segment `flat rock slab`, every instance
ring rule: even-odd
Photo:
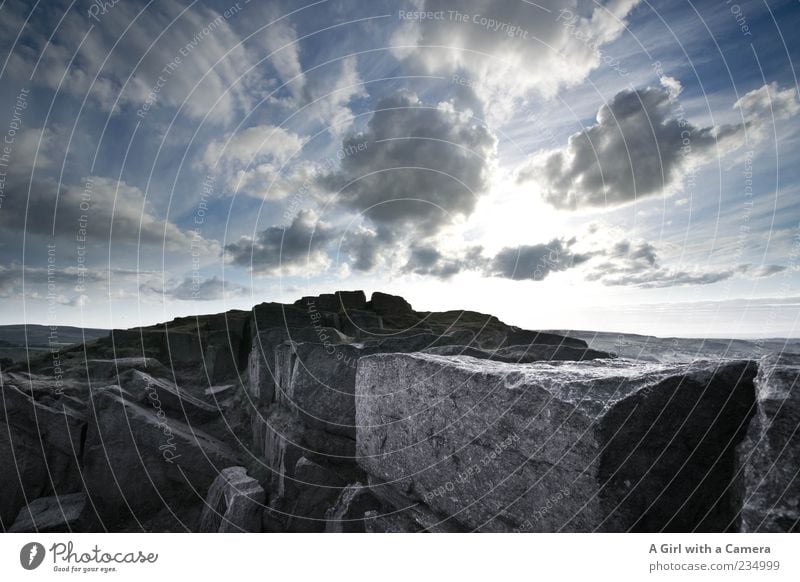
[[[741,532],[800,532],[800,355],[767,355],[760,361],[756,384],[756,412],[745,439],[738,452],[742,475],[742,511]]]
[[[62,532],[70,532],[79,520],[86,503],[86,496],[84,492],[65,495],[45,497],[34,500],[21,510],[14,523],[9,530],[10,533],[29,532],[45,533]]]
[[[176,529],[191,529],[192,524],[184,523],[180,518],[182,508],[202,504],[210,485],[222,469],[240,464],[238,454],[225,444],[204,432],[166,416],[163,411],[155,411],[138,403],[136,397],[116,386],[93,390],[93,416],[90,420],[85,446],[83,474],[96,516],[106,526],[120,522],[140,520],[157,511],[174,511]]]
[[[753,407],[753,379],[757,370],[754,362],[699,362],[675,367],[618,360],[516,364],[417,353],[372,355],[359,360],[356,384],[357,457],[363,469],[401,494],[417,500],[458,529],[493,531],[721,531],[729,529],[738,511],[732,493],[736,444],[743,438]]]

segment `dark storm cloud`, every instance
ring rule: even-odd
[[[447,279],[463,271],[475,271],[484,269],[487,261],[482,255],[482,247],[472,247],[467,249],[458,256],[447,256],[443,254],[432,245],[413,245],[407,262],[402,272],[436,277],[442,279]]]
[[[521,182],[536,176],[544,180],[543,195],[545,200],[553,206],[566,209],[611,206],[662,193],[677,180],[691,156],[701,158],[714,150],[721,141],[743,137],[743,126],[731,126],[698,128],[685,120],[673,117],[671,95],[666,89],[648,87],[644,89],[622,91],[600,108],[595,125],[571,136],[566,147],[550,153],[520,174]]]
[[[516,280],[542,280],[552,273],[566,270],[586,262],[590,257],[584,254],[575,253],[570,249],[574,241],[563,241],[559,239],[554,239],[547,244],[527,245],[515,247],[507,247],[501,250],[492,260],[487,271],[488,275]]]
[[[30,186],[18,181],[9,185],[0,216],[0,226],[12,230],[25,229],[26,233],[69,242],[74,247],[78,236],[85,237],[86,245],[141,246],[154,246],[169,250],[184,250],[193,245],[198,248],[205,247],[210,252],[215,243],[197,239],[167,220],[160,218],[150,206],[141,190],[124,182],[101,177],[89,177],[80,185],[60,185],[53,179],[34,179]]]
[[[225,249],[229,261],[236,265],[246,267],[255,272],[263,274],[273,274],[283,270],[291,271],[299,267],[304,272],[311,272],[326,265],[326,247],[337,237],[333,229],[317,220],[313,212],[305,210],[299,213],[294,219],[289,227],[270,227],[258,233],[255,239],[250,237],[242,237],[237,242],[226,245]]]
[[[337,193],[337,203],[347,210],[363,213],[381,230],[383,238],[393,238],[409,233],[416,237],[435,234],[457,216],[469,216],[474,210],[477,199],[488,189],[491,165],[495,153],[496,139],[487,128],[447,107],[425,107],[413,93],[399,92],[379,102],[364,134],[355,135],[344,140],[342,151],[354,153],[344,156],[340,171],[324,177],[320,182],[329,190]]]
[[[744,124],[707,127],[697,127],[683,117],[681,108],[676,99],[681,89],[677,80],[666,77],[661,79],[664,87],[621,91],[599,109],[595,124],[571,136],[566,147],[540,156],[519,173],[519,182],[535,178],[543,182],[543,198],[554,207],[566,209],[613,206],[668,192],[674,188],[685,170],[692,165],[702,165],[714,156],[723,155],[743,145],[746,137],[755,142],[762,138],[764,125],[796,114],[799,110],[794,89],[780,91],[774,83],[748,93],[733,105],[744,118]]]

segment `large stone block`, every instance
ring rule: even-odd
[[[388,354],[367,356],[359,361],[356,388],[357,453],[361,467],[399,492],[428,506],[442,521],[463,529],[493,531],[719,531],[729,529],[738,511],[731,487],[734,480],[735,445],[742,439],[752,409],[755,366],[749,362],[700,362],[679,366],[650,365],[618,360],[517,364],[423,354]]]
[[[262,514],[266,498],[265,491],[257,481],[248,475],[245,467],[230,467],[223,470],[215,480],[210,487],[200,521],[199,531],[216,533],[257,532],[261,529]]]

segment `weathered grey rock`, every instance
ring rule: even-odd
[[[342,489],[346,485],[343,479],[330,470],[302,456],[294,468],[290,497],[293,501],[287,526],[288,531],[303,532],[321,532],[325,530],[326,522],[325,517],[328,510],[336,501]]]
[[[551,360],[580,361],[614,357],[613,354],[587,348],[578,348],[574,347],[544,344],[530,344],[532,345],[512,346],[491,350],[482,350],[475,347],[460,345],[437,346],[423,350],[427,353],[444,356],[466,356],[508,363],[528,363]]]
[[[245,467],[230,467],[221,471],[209,489],[200,522],[199,531],[206,532],[230,533],[237,532],[257,532],[261,530],[262,513],[266,498],[265,491],[256,480],[247,475]]]
[[[201,504],[210,485],[223,468],[239,464],[239,456],[225,444],[203,432],[138,404],[135,397],[116,386],[92,390],[94,418],[90,419],[84,455],[84,475],[87,491],[99,519],[106,525],[139,519],[161,510],[175,511],[175,528],[191,528],[179,518],[184,508]]]
[[[248,375],[247,390],[252,402],[256,405],[269,405],[275,400],[275,370],[276,348],[287,341],[320,343],[326,346],[333,346],[348,342],[349,338],[334,328],[315,325],[311,327],[286,329],[282,328],[273,328],[260,331],[254,336],[253,344],[248,361]]]
[[[39,498],[34,500],[21,510],[9,531],[10,533],[31,532],[44,533],[71,532],[78,523],[86,503],[86,494],[81,492],[71,494]]]
[[[767,355],[761,359],[756,380],[756,413],[749,427],[746,438],[739,447],[738,458],[741,467],[742,507],[740,530],[746,532],[800,532],[800,355]]]
[[[371,330],[383,330],[383,320],[381,316],[369,311],[358,309],[349,309],[340,316],[340,324],[342,332],[352,336],[357,336],[370,335],[375,332]]]
[[[120,375],[120,386],[134,397],[136,402],[151,408],[157,413],[161,410],[176,418],[185,419],[190,423],[203,423],[220,416],[220,409],[193,396],[166,379],[155,378],[140,370],[132,369]]]
[[[374,292],[371,296],[370,302],[366,306],[371,310],[381,315],[413,315],[413,310],[411,305],[402,297],[379,292]]]
[[[415,351],[443,343],[450,344],[469,339],[470,335],[458,332],[448,335],[424,334],[388,338],[378,341],[352,344],[284,343],[276,348],[276,365],[275,374],[278,390],[276,399],[279,405],[301,418],[307,426],[350,438],[355,439],[355,372],[359,358],[373,353]]]
[[[364,351],[361,347],[350,345],[325,346],[321,344],[304,343],[298,344],[288,343],[276,348],[276,374],[278,386],[277,401],[283,408],[291,411],[310,427],[324,429],[328,432],[354,438],[355,403],[354,398],[355,373],[357,360]]]
[[[506,336],[505,345],[510,346],[538,344],[557,345],[557,346],[579,348],[587,348],[588,344],[583,340],[546,332],[534,331],[522,329],[514,326],[509,326]]]
[[[344,487],[335,503],[326,513],[327,522],[325,531],[330,533],[355,532],[366,532],[364,520],[365,513],[371,510],[377,510],[381,509],[381,503],[370,491],[368,487],[361,483],[355,483]]]
[[[393,489],[425,504],[444,521],[470,530],[503,531],[706,531],[725,530],[738,510],[729,491],[733,479],[734,447],[741,439],[752,409],[755,366],[749,362],[698,362],[682,366],[650,365],[618,360],[508,364],[463,357],[444,357],[426,354],[390,354],[368,356],[359,361],[356,391],[359,465]]]
[[[83,441],[87,424],[85,416],[70,405],[69,400],[50,397],[47,405],[35,400],[12,384],[4,383],[2,387],[2,404],[0,414],[0,516],[0,527],[9,528],[21,509],[36,498],[77,492],[81,490],[80,462],[83,450]],[[36,377],[31,377],[31,382],[36,383]]]
[[[337,291],[335,295],[339,302],[342,310],[361,309],[366,309],[367,305],[366,297],[363,291],[359,290],[355,291]]]
[[[92,381],[113,381],[119,376],[130,370],[135,369],[147,371],[150,375],[165,377],[169,375],[169,371],[161,362],[154,358],[150,357],[123,357],[114,359],[91,359],[86,362],[85,367],[79,367],[72,370],[73,373],[82,375],[85,378],[87,374]]]
[[[405,513],[398,512],[383,514],[376,510],[370,510],[365,512],[363,518],[365,533],[414,533],[424,531],[422,527]]]
[[[270,473],[270,490],[274,490],[279,497],[286,494],[286,479],[291,477],[294,467],[305,451],[302,444],[304,433],[304,426],[286,411],[274,406],[267,414],[256,413],[251,418],[251,424],[253,444],[253,453],[263,462],[264,466]]]
[[[285,329],[306,327],[311,325],[311,319],[309,313],[305,308],[277,303],[263,303],[253,307],[253,323],[254,329],[259,331],[274,328],[280,328]]]

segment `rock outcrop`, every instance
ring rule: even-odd
[[[222,470],[209,489],[206,501],[206,505],[200,519],[199,531],[215,533],[261,532],[262,513],[266,499],[265,492],[258,481],[247,475],[247,470],[243,467],[230,467]]]
[[[800,356],[784,354],[765,356],[760,362],[755,384],[756,388],[756,412],[745,439],[738,451],[741,475],[741,530],[745,532],[800,532]]]
[[[375,292],[369,301],[361,290],[303,297],[293,304],[263,303],[246,312],[180,318],[164,324],[120,331],[63,349],[56,363],[51,354],[0,370],[3,408],[0,425],[0,529],[19,531],[255,531],[284,532],[627,531],[795,531],[798,523],[798,379],[800,356],[770,356],[757,361],[717,358],[701,361],[671,355],[664,364],[616,358],[613,354],[561,333],[523,330],[489,315],[469,311],[419,312],[401,297]]]
[[[698,362],[683,366],[650,366],[621,361],[513,365],[464,357],[388,354],[360,359],[356,391],[359,465],[397,491],[429,507],[444,522],[469,531],[726,531],[738,512],[729,489],[734,478],[735,446],[743,438],[752,407],[752,380],[757,368],[750,362]]]

